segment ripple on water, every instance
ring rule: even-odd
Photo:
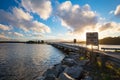
[[[13,43],[11,44],[7,43],[3,43],[5,44],[0,44],[0,80],[32,80],[41,75],[42,75],[43,72],[48,68],[58,63],[63,59],[64,55],[62,52],[55,48],[49,45],[41,44],[21,44]]]

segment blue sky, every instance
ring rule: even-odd
[[[99,36],[100,40],[102,38],[112,36],[110,37],[120,36],[120,0],[0,0],[0,40],[42,40],[40,39],[47,40],[72,40],[75,38],[79,40],[79,41],[84,40],[85,40],[86,36],[85,37],[86,32],[99,32]]]

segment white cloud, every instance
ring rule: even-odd
[[[115,13],[114,12],[114,10],[112,10],[108,13],[111,14]]]
[[[72,6],[72,3],[69,1],[65,1],[67,2],[62,3],[59,7],[60,10],[64,10],[69,11]]]
[[[25,32],[31,31],[31,30],[35,32],[39,32],[44,33],[50,32],[50,28],[46,25],[40,22],[33,20],[32,21],[33,16],[30,15],[30,13],[24,11],[20,8],[13,8],[12,13],[8,12],[3,11],[5,10],[0,10],[0,23],[4,23],[10,25],[14,28],[15,27],[23,29]]]
[[[26,9],[31,12],[36,13],[43,19],[45,20],[49,18],[51,14],[52,10],[51,2],[48,0],[22,0],[22,6]]]
[[[78,5],[71,5],[73,4],[69,1],[67,1],[59,5],[58,10],[57,16],[60,18],[63,26],[67,26],[67,28],[72,28],[74,33],[79,33],[83,32],[86,28],[94,28],[97,22],[98,22],[97,15],[94,11],[91,10],[89,5],[87,4],[81,7]]]
[[[108,23],[103,23],[105,24],[101,25],[101,27],[99,27],[99,31],[102,32],[103,31],[107,31],[118,32],[120,28],[120,23],[112,22],[106,22]]]
[[[120,17],[120,6],[119,4],[116,8],[116,11],[115,9],[114,14],[119,17]]]
[[[47,33],[45,32],[50,33],[51,32],[49,27],[46,25],[37,21],[34,21],[32,24],[37,27],[31,27],[30,29],[36,32],[38,32]]]
[[[8,40],[9,38],[2,34],[0,34],[0,40]]]
[[[7,30],[8,31],[12,29],[11,27],[6,25],[0,24],[0,29],[6,31]]]
[[[33,18],[28,12],[24,12],[22,9],[18,8],[14,7],[16,8],[13,8],[13,14],[17,19],[21,20],[22,19],[27,20],[31,20]]]
[[[16,32],[14,32],[14,35],[18,37],[23,37],[24,35],[20,33]]]

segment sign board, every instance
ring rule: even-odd
[[[99,43],[98,38],[98,32],[87,32],[86,35],[86,45],[93,45],[98,46]]]

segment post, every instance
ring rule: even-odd
[[[93,45],[91,45],[92,52],[93,54]]]
[[[93,45],[91,45],[91,60],[92,64],[94,60],[93,49]]]
[[[99,50],[99,43],[98,45],[98,52]]]
[[[76,41],[78,40],[74,39],[74,43],[78,42]]]

